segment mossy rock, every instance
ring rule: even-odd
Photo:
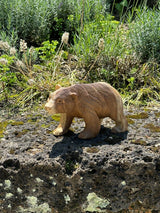
[[[135,114],[127,115],[127,118],[138,119],[147,119],[149,116],[147,112],[140,112],[142,113]]]
[[[49,128],[51,124],[47,124],[46,126],[46,124],[42,124],[41,127],[44,128]]]
[[[88,147],[86,150],[87,153],[98,153],[99,152],[99,148],[95,147]]]
[[[147,145],[146,141],[145,141],[141,139],[136,139],[138,140],[132,140],[131,143],[133,144],[145,146]]]
[[[3,134],[6,129],[7,125],[9,124],[8,121],[4,121],[0,122],[0,138],[3,138],[5,136]]]
[[[151,123],[147,123],[149,124],[144,125],[145,128],[150,129],[151,132],[160,132],[160,126],[155,126]]]
[[[8,122],[13,126],[17,126],[22,125],[25,123],[22,121],[12,121]]]
[[[52,117],[53,120],[56,121],[60,121],[60,114],[54,114]]]
[[[130,118],[127,118],[128,124],[134,124],[136,122]]]

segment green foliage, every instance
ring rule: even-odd
[[[66,31],[70,32],[71,38],[72,38],[79,25],[80,22],[85,22],[91,19],[93,20],[97,14],[105,14],[105,6],[103,6],[101,1],[94,1],[88,0],[84,1],[70,0],[61,1],[57,0],[4,0],[0,0],[0,31],[4,31],[7,35],[11,35],[15,31],[18,35],[19,39],[24,39],[30,45],[40,45],[44,41],[49,39],[54,40],[60,39],[63,32]]]
[[[50,6],[50,1],[48,0],[47,1],[41,0],[30,0],[26,1],[16,0],[1,0],[0,3],[0,29],[8,33],[6,34],[10,34],[14,29],[17,32],[19,37],[24,39],[29,43],[31,44],[36,43],[34,44],[39,43],[43,40],[48,38],[49,37],[50,27],[51,26],[50,19],[52,12]]]
[[[159,0],[121,0],[108,0],[108,1],[110,4],[110,10],[111,14],[112,14],[117,18],[121,20],[124,20],[127,16],[128,12],[132,13],[132,16],[136,8],[143,8],[147,6],[147,7],[151,9],[156,8],[158,8],[159,2]]]
[[[11,46],[17,46],[18,38],[17,32],[15,31],[14,30],[7,33],[6,31],[1,31],[1,28],[0,29],[0,40],[3,41],[9,42],[7,43]],[[1,22],[0,25],[1,26]]]
[[[56,53],[56,51],[55,51],[58,44],[58,41],[50,41],[52,42],[48,41],[45,41],[41,44],[44,45],[40,47],[35,49],[38,53],[40,58],[40,59],[44,61],[53,59]]]
[[[137,55],[137,56],[141,58],[142,62],[145,62],[149,60],[153,60],[159,63],[160,63],[160,53],[159,55],[160,49],[160,15],[159,11],[148,10],[146,9],[144,10],[137,10],[137,15],[134,22],[130,24],[130,34],[131,44]]]
[[[115,7],[117,10],[120,16],[120,18],[123,14],[125,7],[127,8],[128,6],[128,1],[126,0],[124,0],[119,3],[115,3]]]
[[[0,58],[0,80],[3,87],[3,88],[8,90],[8,89],[14,85],[17,80],[16,73],[10,69],[10,65],[14,62],[14,58],[16,58],[14,56],[2,55]]]
[[[84,28],[81,34],[77,36],[75,36],[74,41],[74,47],[73,45],[74,50],[78,56],[82,57],[86,62],[94,58],[97,53],[98,49],[98,42],[100,38],[104,38],[105,42],[105,51],[108,55],[113,53],[110,52],[115,51],[114,47],[116,42],[118,45],[118,36],[116,36],[115,32],[119,24],[119,22],[114,20],[114,17],[113,17],[109,15],[106,17],[99,15],[96,20],[95,20],[84,25]],[[121,49],[117,47],[117,52]]]

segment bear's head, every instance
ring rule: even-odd
[[[45,110],[49,112],[51,114],[63,113],[72,114],[74,111],[75,106],[76,102],[76,97],[77,97],[76,93],[70,91],[69,87],[67,88],[60,87],[58,84],[56,87],[56,91],[52,93],[50,93],[49,97],[46,104],[45,105]]]

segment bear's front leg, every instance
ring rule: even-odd
[[[53,132],[53,133],[55,136],[59,136],[64,134],[67,133],[72,122],[73,118],[74,117],[69,116],[65,113],[64,113],[59,116],[61,116],[60,118],[60,122],[58,126]]]
[[[99,133],[101,125],[101,122],[99,118],[95,112],[93,111],[89,112],[86,112],[84,118],[83,116],[86,125],[84,130],[80,133],[78,137],[81,139],[88,139],[96,137]]]

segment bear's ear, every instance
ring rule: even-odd
[[[77,97],[77,94],[75,92],[71,92],[70,95],[74,101]]]
[[[61,88],[61,87],[58,83],[55,87],[55,90],[57,90]]]

